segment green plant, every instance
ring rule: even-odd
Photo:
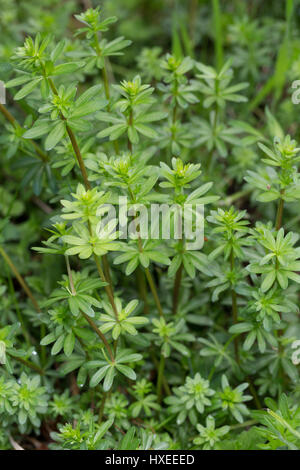
[[[290,96],[291,80],[298,79],[300,41],[299,20],[294,13],[298,1],[275,2],[271,12],[265,2],[225,2],[172,2],[172,19],[168,2],[106,0],[81,12],[79,2],[67,2],[63,13],[59,1],[23,2],[0,0],[3,39],[0,46],[0,77],[6,88],[6,104],[0,103],[0,168],[0,449],[43,447],[55,450],[217,450],[300,449],[299,364],[296,356],[299,337],[300,250],[298,205],[300,196],[297,113]]]

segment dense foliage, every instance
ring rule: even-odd
[[[0,0],[1,17],[0,76],[6,87],[6,104],[0,104],[0,215],[0,448],[75,449],[234,449],[300,449],[299,322],[300,269],[299,216],[300,184],[299,171],[300,153],[297,105],[293,103],[294,80],[300,79],[299,1],[272,1],[272,10],[262,1],[147,0],[64,2],[45,0]],[[174,234],[179,212],[186,206],[204,205],[204,247],[191,249],[186,231],[180,239]],[[175,207],[170,240],[162,237],[163,218],[156,237],[137,215],[141,204],[147,208],[163,203]],[[105,215],[107,203],[117,205],[125,196],[138,236],[120,238],[115,218],[99,229],[99,217]]]

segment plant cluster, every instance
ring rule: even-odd
[[[146,20],[160,10],[159,28],[172,30],[155,43],[157,28],[144,27],[127,6],[118,23],[115,12],[123,1],[107,2],[78,14],[78,6],[69,1],[63,16],[58,5],[46,21],[50,2],[45,0],[31,13],[24,5],[24,24],[18,24],[10,2],[0,0],[8,32],[0,47],[0,70],[6,86],[7,104],[0,104],[1,144],[0,165],[0,448],[43,446],[55,450],[245,449],[250,450],[300,449],[299,361],[295,350],[299,343],[300,245],[299,241],[300,145],[288,91],[292,71],[299,69],[300,38],[292,19],[298,1],[288,0],[285,12],[277,5],[273,17],[255,0],[252,11],[238,1],[235,15],[218,1],[210,2],[175,2],[174,16],[171,28],[164,5],[136,0],[129,2],[135,11],[144,4]],[[200,249],[191,247],[189,230],[183,226],[178,238],[179,219],[188,205],[194,229],[199,229],[196,207],[203,206],[204,243]],[[163,213],[156,227],[148,226],[141,210],[162,204],[173,208],[168,239],[163,236],[167,221]],[[124,198],[128,207],[127,221],[135,230],[135,236],[125,235],[120,223]],[[113,218],[106,217],[109,203],[117,209]],[[27,36],[22,46],[20,30]]]

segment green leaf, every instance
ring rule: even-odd
[[[53,62],[55,63],[62,53],[64,49],[66,42],[65,40],[61,40],[55,47],[51,52],[50,56],[52,61]]]
[[[53,125],[50,120],[37,120],[32,127],[23,134],[23,138],[28,139],[35,139],[40,137],[44,135],[50,131]]]
[[[115,375],[115,368],[112,366],[110,366],[106,374],[103,385],[103,389],[106,393],[112,386]]]
[[[47,335],[40,341],[40,345],[45,346],[55,341],[55,335],[53,332]]]
[[[9,88],[21,85],[27,82],[32,79],[31,75],[24,75],[17,77],[5,83],[5,87],[8,88]]]
[[[153,129],[149,127],[139,123],[135,123],[135,129],[142,134],[151,139],[155,139],[157,136],[158,135],[156,131]],[[130,127],[129,129],[131,129]]]
[[[81,104],[80,106],[76,106],[79,104],[77,102],[76,105],[72,113],[72,118],[75,117],[80,117],[88,115],[100,110],[101,109],[107,104],[107,100],[103,99],[102,100],[98,98],[96,100]]]
[[[46,139],[45,144],[45,148],[46,150],[50,150],[55,147],[64,136],[65,135],[66,127],[65,122],[58,122],[53,128]]]
[[[136,443],[134,438],[135,434],[135,428],[133,427],[129,429],[126,434],[121,441],[120,450],[124,451],[125,450],[129,450],[136,449],[136,447],[137,443]]]
[[[272,190],[270,190],[261,194],[257,197],[257,201],[264,202],[269,202],[277,199],[280,197],[280,193],[278,191]]]
[[[261,286],[262,291],[265,292],[269,290],[272,286],[274,283],[276,277],[276,273],[274,269],[273,271],[269,272],[264,279],[264,280]]]
[[[77,70],[85,65],[85,62],[72,62],[68,63],[60,64],[56,66],[55,66],[51,75],[53,76],[65,74],[73,73],[77,71]]]
[[[43,78],[44,77],[40,77],[32,80],[28,83],[20,90],[17,93],[14,97],[15,100],[20,100],[24,98],[29,94],[36,88]]]
[[[74,349],[75,343],[75,335],[71,331],[66,337],[64,343],[64,351],[65,355],[69,357],[72,353]]]
[[[65,338],[65,335],[63,334],[61,335],[60,335],[54,344],[51,350],[51,354],[54,355],[58,354],[61,350],[63,347],[64,342]]]
[[[133,369],[127,366],[119,364],[117,364],[116,367],[121,373],[127,377],[132,380],[136,380],[136,375]]]
[[[240,334],[248,331],[251,330],[253,324],[245,322],[240,322],[242,323],[237,323],[237,324],[230,327],[229,332],[229,333],[234,334]]]
[[[85,104],[92,100],[92,99],[97,97],[100,98],[101,96],[102,85],[99,85],[99,84],[89,88],[83,93],[80,96],[76,101],[76,106],[80,106]]]
[[[113,425],[114,420],[112,417],[105,422],[101,424],[98,428],[95,438],[95,440],[99,440],[98,441],[105,435],[109,428]]]
[[[92,377],[90,381],[90,386],[93,387],[94,387],[102,380],[110,366],[109,365],[105,365],[107,366],[104,366],[95,373]]]

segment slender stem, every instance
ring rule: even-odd
[[[72,130],[66,124],[66,129],[69,137],[79,165],[82,175],[86,189],[89,190],[92,188],[89,182],[85,165],[75,136]],[[102,281],[108,283],[105,287],[108,296],[116,316],[118,319],[118,313],[115,304],[113,295],[111,282],[107,280],[103,272],[100,264],[98,259],[95,254],[94,257],[99,274]],[[58,93],[53,81],[51,78],[48,78],[49,84],[53,93],[58,96]],[[60,115],[62,120],[66,120],[62,113]],[[91,228],[89,224],[89,230],[91,234]]]
[[[109,102],[110,99],[109,83],[108,78],[107,70],[105,64],[105,62],[104,65],[102,69],[102,75],[104,84],[105,94],[106,97]],[[108,103],[107,110],[110,111],[110,103]]]
[[[110,273],[109,265],[108,260],[106,255],[105,254],[102,258],[103,263],[103,267],[104,275],[108,283],[111,290],[112,296],[113,294],[113,285]]]
[[[224,206],[229,206],[233,204],[236,200],[239,200],[248,195],[252,192],[252,188],[247,188],[245,189],[237,192],[229,196],[225,199],[219,202],[219,205]]]
[[[222,30],[222,19],[219,0],[212,0],[213,10],[213,21],[214,27],[213,27],[215,35],[215,57],[216,67],[218,71],[221,69],[223,61],[223,44],[222,37],[223,39]]]
[[[174,284],[173,293],[173,314],[176,314],[178,306],[179,296],[181,283],[182,277],[183,268],[183,264],[182,262],[179,268],[176,273]]]
[[[231,425],[230,428],[232,430],[243,428],[245,427],[252,426],[252,425],[257,423],[257,421],[253,419],[253,420],[244,421],[243,423],[235,424],[236,425]]]
[[[31,301],[37,313],[41,313],[41,311],[37,301],[36,300],[30,289],[12,261],[11,259],[3,249],[4,248],[0,247],[0,253],[6,262],[17,279],[19,283]]]
[[[176,273],[174,282],[173,291],[173,314],[175,315],[177,312],[179,297],[182,278],[183,268],[183,262],[181,259],[181,263]],[[182,239],[180,242],[180,253],[183,255],[185,251],[185,234],[183,234]],[[183,197],[184,193],[184,189],[182,187],[179,191],[175,189],[175,199],[177,196],[178,191]],[[181,223],[178,217],[177,223],[178,229],[178,233],[181,233]]]
[[[114,357],[111,349],[104,335],[90,317],[82,311],[81,312],[81,313],[86,320],[90,325],[95,332],[97,334],[104,344],[107,350],[109,355],[112,362],[114,362]]]
[[[162,353],[161,355],[159,365],[158,374],[157,385],[157,389],[158,401],[161,402],[162,396],[162,386],[164,373],[165,363],[165,358]]]
[[[110,112],[110,92],[108,75],[107,70],[105,57],[103,58],[102,77],[104,85],[105,94],[106,98],[108,101],[107,107],[107,111]],[[100,57],[102,53],[99,42],[98,34],[96,33],[94,34],[95,44],[95,49],[98,56]],[[119,150],[118,141],[114,139],[113,143],[116,154],[119,154]]]
[[[218,120],[219,110],[218,104],[216,104],[215,107],[214,115],[213,128],[213,135],[215,138],[216,133]],[[210,172],[212,165],[214,150],[214,145],[210,152],[207,161],[207,171]],[[219,84],[217,78],[216,81],[215,85],[216,93],[218,93]]]
[[[82,339],[83,338],[80,338],[76,333],[75,335],[76,337],[88,359],[90,358],[90,354],[89,353],[86,345]]]
[[[109,82],[105,61],[105,57],[103,57],[102,77],[103,79],[104,86],[106,98],[109,102],[110,98]],[[101,58],[102,53],[99,42],[99,40],[97,32],[94,33],[95,46],[95,50],[99,58],[100,56]],[[110,111],[110,103],[108,103],[107,110]]]
[[[142,298],[144,305],[144,314],[147,315],[149,314],[149,306],[147,300],[147,293],[145,279],[144,273],[140,267],[138,267],[136,271],[136,277],[139,288],[141,298]]]
[[[91,186],[88,180],[87,172],[77,141],[75,136],[73,132],[67,124],[66,125],[66,130],[70,139],[72,146],[78,162],[84,182],[85,186],[87,190],[91,189]],[[58,92],[52,79],[48,77],[47,79],[51,89],[54,95],[58,96]],[[66,121],[66,119],[62,113],[60,113],[60,116],[63,121]]]
[[[116,319],[118,320],[118,312],[115,303],[111,285],[108,283],[103,271],[100,263],[98,258],[94,253],[94,257],[98,272],[100,277],[102,281],[106,283],[106,285],[104,287],[109,300],[112,307],[113,308]]]
[[[15,127],[13,128],[18,128],[22,129],[21,125],[18,122],[6,108],[0,102],[0,111],[4,116],[7,120],[9,122]],[[37,155],[42,161],[46,162],[50,161],[48,156],[40,147],[36,142],[31,139],[28,139],[28,141],[34,148]]]
[[[130,109],[129,118],[128,122],[129,126],[132,126],[133,122],[133,112],[131,107]],[[133,152],[133,148],[131,140],[129,138],[128,136],[128,149],[131,155]]]
[[[177,102],[176,100],[173,108],[172,121],[172,123],[175,124],[177,117]],[[176,80],[175,92],[176,93],[178,93],[177,92],[178,84]],[[176,96],[176,95],[175,93],[175,98]]]
[[[48,156],[40,147],[34,140],[30,139],[29,141],[34,148],[37,154],[44,162],[48,162],[49,161],[49,157]]]
[[[189,33],[192,51],[194,52],[195,42],[195,36],[196,24],[197,14],[198,0],[190,0],[189,17]]]
[[[262,409],[262,405],[261,404],[257,393],[254,385],[252,380],[248,375],[247,380],[249,385],[249,389],[252,395],[255,402],[256,406],[258,409]]]
[[[80,311],[81,313],[86,320],[90,325],[92,328],[101,339],[104,344],[105,345],[110,357],[112,361],[114,361],[114,357],[112,353],[112,351],[104,335],[90,317],[81,310]],[[72,272],[71,270],[68,256],[65,256],[66,263],[69,281],[71,289],[72,295],[76,295],[76,291],[73,280]]]
[[[173,87],[173,92],[172,90],[173,98],[174,100],[175,98],[175,102],[173,106],[172,115],[172,130],[171,134],[170,159],[172,156],[172,144],[175,139],[175,126],[177,118],[177,111],[178,107],[177,103],[178,85],[178,81],[176,77],[174,80]]]
[[[284,201],[281,197],[280,199],[277,211],[275,227],[277,231],[281,228],[282,224],[283,213]]]
[[[101,403],[99,410],[98,420],[98,424],[101,424],[103,417],[104,408],[107,396],[107,392],[106,394],[104,391]]]
[[[223,354],[226,350],[230,344],[235,338],[235,334],[234,336],[231,336],[225,344],[220,354]],[[213,366],[210,371],[208,378],[208,379],[210,382],[212,378],[216,369],[216,363],[214,363]]]
[[[162,384],[165,390],[166,395],[170,396],[171,395],[171,391],[166,379],[164,375],[163,374],[162,383]],[[157,370],[157,374],[158,374],[159,368],[159,363],[156,358],[153,352],[152,353],[150,349],[150,355],[153,362]]]
[[[89,190],[91,189],[91,186],[88,180],[88,177],[85,165],[78,145],[77,141],[73,132],[68,125],[66,125],[66,129],[71,142],[81,171],[86,189]]]
[[[20,357],[15,356],[11,353],[7,353],[10,357],[28,367],[37,372],[41,375],[44,375],[44,373],[43,369],[38,366],[30,361],[27,360]]]
[[[275,225],[275,228],[277,231],[281,229],[283,216],[284,200],[280,198],[277,210]],[[283,352],[283,346],[281,342],[279,340],[279,345],[278,350],[280,356]],[[280,374],[282,378],[283,381],[284,379],[284,371],[281,364],[280,365]],[[278,332],[279,337],[283,336],[283,331],[281,328]],[[278,259],[276,256],[276,269],[278,269],[279,261],[278,263]],[[280,318],[282,318],[282,314],[283,313],[279,312]],[[284,194],[284,190],[281,190],[281,194]]]
[[[161,305],[158,294],[156,288],[156,287],[151,274],[149,270],[149,268],[145,268],[145,272],[146,276],[148,282],[156,305],[160,316],[164,317]],[[142,239],[141,241],[139,226],[136,226],[136,230],[138,235],[137,239],[138,241],[138,248],[140,253],[142,253],[143,251]],[[128,185],[128,189],[130,197],[132,202],[134,202],[134,195],[130,186],[131,185]]]
[[[66,254],[65,257],[65,259],[66,263],[68,276],[71,289],[72,295],[76,295],[76,290],[74,285],[72,273],[70,265],[69,258]]]
[[[157,291],[156,287],[151,274],[148,267],[145,270],[146,277],[148,282],[155,301],[156,306],[161,317],[164,317],[163,311],[161,305]]]
[[[7,273],[8,277],[9,287],[12,298],[14,299],[15,307],[17,314],[18,318],[20,322],[23,333],[27,346],[30,347],[31,343],[30,336],[27,330],[27,327],[23,317],[20,310],[12,280],[9,269],[7,269]]]
[[[231,289],[232,305],[232,310],[233,324],[236,324],[238,320],[238,314],[237,299],[237,295],[234,289],[234,288]],[[236,358],[238,365],[240,361],[239,356],[239,339],[237,335],[234,339],[235,356]],[[234,270],[235,263],[234,262],[234,253],[232,248],[231,251],[230,259],[231,269],[232,273]]]
[[[0,103],[0,110],[1,112],[8,121],[15,127],[19,126],[16,120],[12,115],[6,108],[3,104]]]
[[[31,197],[31,201],[37,206],[46,214],[51,214],[53,211],[53,209],[46,203],[36,196],[34,195],[32,196]]]

